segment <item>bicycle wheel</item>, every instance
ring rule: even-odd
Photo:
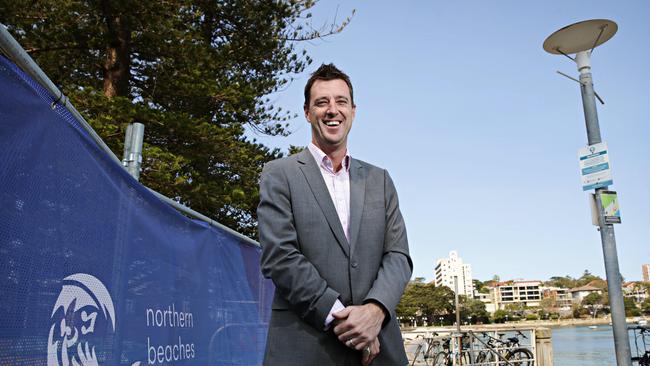
[[[460,356],[460,364],[463,365],[473,365],[470,352],[466,351],[463,351]]]
[[[412,360],[411,366],[413,366],[416,364],[417,358],[421,355],[419,354],[423,353],[422,351],[423,347],[422,344],[418,344],[415,352],[413,358],[413,362]]]
[[[479,351],[474,361],[474,363],[478,364],[485,363],[487,360],[487,353],[484,351]]]
[[[505,357],[512,365],[517,366],[532,366],[533,364],[534,357],[531,351],[527,349],[523,348],[518,348],[508,352]]]
[[[430,365],[435,366],[451,366],[453,363],[449,354],[445,351],[442,351],[437,353],[433,359],[433,363]]]
[[[428,366],[432,366],[435,365],[434,361],[435,363],[436,351],[432,348],[434,347],[428,347],[427,351],[423,351],[423,356],[424,364]]]
[[[485,365],[498,365],[498,362],[502,360],[497,355],[491,351],[480,351],[479,356],[478,354],[477,358],[474,363],[484,366]]]

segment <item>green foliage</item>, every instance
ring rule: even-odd
[[[539,320],[539,316],[537,314],[531,313],[530,314],[526,314],[525,319],[531,321],[535,320]]]
[[[650,315],[650,297],[648,297],[640,304],[641,310],[642,311],[644,315]]]
[[[548,311],[546,311],[540,307],[541,308],[536,309],[536,312],[535,312],[539,319],[547,319],[550,314]]]
[[[638,285],[646,292],[644,293],[650,294],[650,282],[642,282]]]
[[[592,292],[583,298],[581,303],[583,307],[585,307],[592,316],[596,318],[600,309],[602,309],[605,304],[605,296],[602,294],[596,292]]]
[[[472,299],[465,296],[460,296],[460,310],[461,318],[468,322],[472,324],[478,324],[485,323],[489,322],[489,314],[486,310],[485,303],[477,299]]]
[[[603,298],[602,303],[605,307],[609,307],[609,295],[607,291],[603,292]]]
[[[227,1],[184,0],[154,1],[119,0],[99,2],[83,0],[0,0],[0,20],[49,76],[64,92],[118,157],[122,156],[125,127],[132,122],[145,123],[145,139],[142,183],[251,237],[255,237],[259,174],[264,163],[282,155],[277,149],[271,149],[245,137],[246,130],[273,135],[287,135],[286,122],[295,115],[275,107],[268,96],[281,90],[312,62],[305,51],[297,48],[298,42],[338,33],[348,23],[349,19],[319,31],[309,23],[309,12],[316,2],[310,0],[270,1],[231,0]]]
[[[505,310],[498,309],[500,310],[496,310],[492,315],[492,321],[495,323],[503,323],[506,321],[508,314],[509,313]]]
[[[585,270],[582,276],[576,280],[576,287],[579,287],[584,286],[594,281],[597,281],[597,283],[603,285],[601,284],[605,282],[604,281],[603,279],[597,276],[591,274],[589,270]],[[599,287],[601,286],[596,286]]]
[[[486,282],[481,282],[481,281],[477,279],[473,279],[472,281],[475,290],[480,293],[485,293],[485,294],[489,293],[489,289],[486,284]]]
[[[570,276],[566,276],[562,277],[558,276],[554,276],[544,283],[547,286],[563,288],[572,288],[577,287],[576,284],[576,280]]]
[[[289,155],[293,155],[298,153],[302,151],[307,148],[304,146],[300,146],[290,145],[288,153]]]
[[[629,297],[624,297],[624,303],[625,313],[627,317],[636,316],[642,315],[641,314],[641,312],[637,306],[633,298]]]
[[[589,294],[582,299],[582,304],[583,306],[596,305],[602,305],[604,301],[603,295],[599,293],[595,292]]]
[[[554,276],[544,283],[545,286],[557,287],[562,288],[574,288],[584,286],[591,283],[596,287],[602,288],[606,288],[606,282],[601,278],[592,274],[591,274],[589,270],[585,270],[580,278],[576,279],[568,275],[564,276]]]
[[[552,297],[545,297],[547,298],[543,298],[540,302],[540,307],[543,311],[548,312],[549,312],[554,309],[557,309],[557,303],[556,298]]]
[[[505,305],[505,310],[507,311],[511,318],[514,317],[522,317],[526,309],[525,303],[518,302],[516,303],[510,303]]]
[[[452,290],[445,286],[437,287],[432,283],[424,284],[426,283],[414,281],[408,284],[402,297],[395,311],[399,317],[406,317],[427,318],[429,322],[433,323],[441,316],[445,316],[454,312],[454,294]]]
[[[492,314],[492,321],[495,323],[501,323],[513,321],[518,321],[524,317],[524,312],[525,306],[519,306],[516,304],[509,304],[505,306],[505,309],[501,309],[496,311]]]
[[[580,318],[584,316],[588,316],[589,314],[589,310],[579,304],[573,304],[572,306],[572,310],[573,318]]]

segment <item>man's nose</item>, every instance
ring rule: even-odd
[[[328,107],[326,113],[329,115],[334,115],[338,114],[338,108],[335,102],[330,102],[328,105]]]

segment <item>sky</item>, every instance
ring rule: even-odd
[[[339,35],[296,45],[307,50],[314,62],[286,89],[272,96],[275,104],[299,114],[290,123],[290,137],[253,136],[268,146],[287,149],[290,144],[305,146],[310,142],[310,128],[302,113],[304,83],[319,64],[332,62],[352,77],[357,111],[348,146],[352,156],[389,170],[395,183],[407,229],[414,266],[413,276],[433,280],[436,261],[456,249],[464,262],[472,265],[473,277],[485,281],[497,275],[502,279],[546,280],[552,276],[580,277],[585,270],[605,278],[605,272],[600,234],[591,223],[588,194],[581,189],[577,151],[588,144],[578,83],[556,74],[557,69],[577,79],[578,72],[572,60],[543,51],[542,42],[557,29],[579,21],[600,18],[614,20],[619,28],[615,36],[593,52],[592,69],[595,90],[607,103],[598,107],[602,139],[608,144],[614,184],[609,188],[618,192],[623,224],[614,226],[620,271],[626,280],[641,280],[641,264],[650,263],[650,193],[648,189],[650,144],[649,74],[644,67],[650,65],[650,2],[644,1],[416,1],[322,0],[313,10],[314,26],[355,13],[349,25]]]

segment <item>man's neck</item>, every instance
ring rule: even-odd
[[[320,146],[317,142],[313,141],[311,142],[327,155],[332,162],[332,165],[335,172],[337,172],[342,168],[342,164],[347,152],[347,146],[343,145],[334,147],[330,146],[324,146],[326,147]]]

